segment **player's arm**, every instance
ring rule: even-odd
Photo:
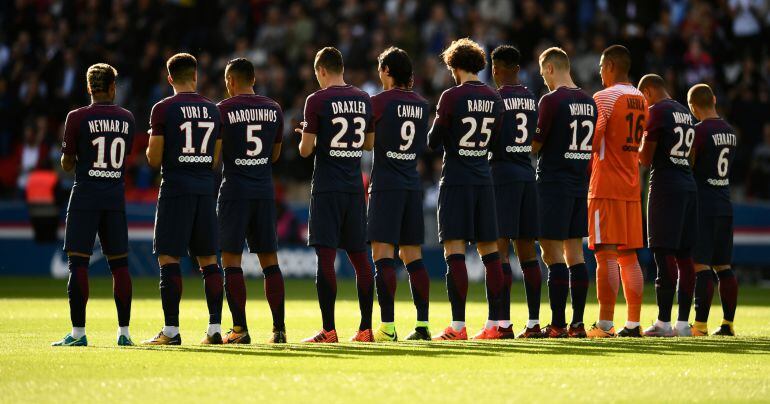
[[[662,118],[658,116],[657,110],[653,109],[650,109],[647,125],[643,134],[639,152],[639,162],[644,167],[648,167],[650,166],[654,156],[658,140],[660,133],[663,129],[662,124]]]
[[[149,139],[148,146],[146,151],[146,155],[149,166],[156,169],[160,168],[162,162],[162,158],[164,146],[164,137],[153,133]]]
[[[699,152],[703,145],[704,141],[708,135],[704,131],[700,130],[702,126],[698,125],[695,128],[695,132],[694,141],[689,153],[688,159],[690,167],[694,168],[696,163]]]
[[[370,132],[365,135],[365,138],[363,148],[364,150],[369,151],[373,150],[375,138],[375,134],[374,132]]]
[[[431,128],[427,135],[428,145],[431,149],[436,150],[442,145],[444,137],[448,134],[451,123],[451,113],[450,109],[451,103],[451,96],[447,89],[440,97],[436,107],[436,114]]]
[[[552,122],[555,117],[554,108],[552,105],[551,99],[546,95],[541,98],[538,108],[538,118],[536,132],[531,143],[532,149],[531,154],[537,155],[542,148],[549,134]]]
[[[302,136],[299,145],[299,154],[303,157],[309,157],[313,152],[315,147],[316,137],[315,133],[304,132],[302,128],[298,128],[294,131]]]
[[[222,142],[221,138],[220,138],[216,140],[215,145],[213,159],[212,165],[212,169],[216,170],[218,167],[221,160],[221,156]]]
[[[69,113],[65,122],[65,132],[63,137],[62,150],[62,155],[60,161],[62,168],[65,172],[71,172],[75,167],[76,159],[75,155],[76,151],[76,142],[77,132],[79,124],[75,122],[77,116],[72,113]]]
[[[278,117],[277,121],[278,125],[274,139],[271,157],[271,163],[276,163],[280,156],[284,130],[284,116],[282,111],[280,107],[278,107]]]
[[[307,98],[304,110],[304,122],[302,122],[301,127],[294,130],[302,135],[299,145],[299,152],[302,157],[309,157],[313,152],[316,145],[317,133],[320,126],[319,119],[317,111],[321,111],[321,106],[317,96],[314,94]]]
[[[277,143],[273,145],[271,160],[273,163],[277,162],[280,156],[282,143]]]

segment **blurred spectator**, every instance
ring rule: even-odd
[[[752,158],[752,164],[749,173],[746,194],[751,199],[756,199],[770,201],[770,123],[765,123],[763,136],[764,142],[755,149]]]

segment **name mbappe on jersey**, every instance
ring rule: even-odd
[[[536,128],[538,114],[537,109],[537,102],[533,94],[525,87],[521,85],[503,86],[498,90],[503,102],[504,109],[501,135],[496,138],[491,149],[491,170],[494,183],[499,184],[521,181],[535,181],[535,172],[530,159],[530,154],[532,150],[531,144]]]
[[[646,137],[647,141],[657,142],[656,148],[651,165],[650,184],[672,190],[695,191],[696,187],[688,160],[695,137],[694,118],[684,106],[671,99],[665,99],[649,107],[649,117],[646,129]]]
[[[375,131],[375,140],[372,173],[370,184],[370,191],[394,190],[421,190],[420,178],[417,169],[417,160],[422,153],[426,142],[428,119],[428,103],[424,98],[412,91],[397,89],[390,89],[371,98]]]

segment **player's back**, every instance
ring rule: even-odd
[[[537,108],[537,101],[531,91],[522,85],[506,85],[498,89],[504,106],[503,121],[499,137],[494,140],[492,149],[491,168],[492,176],[496,185],[519,181],[535,181],[535,172],[530,159],[532,137],[535,133],[538,115]]]
[[[163,156],[161,166],[161,178],[160,197],[171,197],[185,195],[209,195],[215,192],[215,176],[212,169],[216,140],[220,138],[221,119],[217,106],[206,98],[196,93],[187,92],[176,94],[157,103],[153,108],[151,115],[152,136],[164,136]]]
[[[363,192],[363,184],[360,165],[366,133],[371,131],[372,108],[369,95],[361,90],[351,85],[333,86],[317,91],[307,98],[305,108],[305,132],[316,134],[315,165],[312,180],[311,193],[330,192],[339,192],[356,193]]]
[[[241,94],[222,101],[218,105],[222,120],[222,129],[221,134],[222,142],[223,176],[220,192],[220,199],[274,199],[274,191],[272,177],[272,159],[273,145],[282,141],[283,129],[283,114],[279,105],[272,99],[254,94]]]
[[[657,142],[655,152],[651,163],[650,186],[660,190],[675,191],[695,191],[696,187],[691,168],[688,160],[695,137],[694,118],[686,107],[672,99],[665,99],[649,107],[649,115],[646,135],[648,140]]]
[[[131,148],[135,126],[134,116],[129,111],[110,103],[96,103],[73,111],[66,118],[63,153],[76,156],[75,180],[70,198],[69,209],[92,209],[123,210],[125,205],[124,175],[125,171],[125,157]]]
[[[596,133],[593,142],[593,153],[589,192],[589,197],[633,201],[640,200],[641,196],[639,177],[638,151],[647,118],[647,105],[643,94],[630,84],[620,83],[600,91],[594,95],[598,111]]]
[[[422,153],[426,144],[428,120],[428,102],[414,91],[395,88],[383,92],[372,97],[373,120],[375,129],[375,140],[372,173],[370,183],[370,191],[393,190],[421,190],[420,175],[417,171],[417,160]]]
[[[696,161],[693,172],[697,186],[699,203],[699,208],[702,214],[714,216],[732,216],[732,206],[730,201],[729,180],[731,170],[737,144],[737,137],[733,129],[727,122],[720,118],[706,119],[695,126],[695,138],[693,147],[696,153]]]
[[[543,145],[538,153],[537,180],[539,184],[549,186],[552,191],[574,196],[583,196],[587,195],[588,181],[587,169],[592,150],[592,141],[597,116],[596,105],[593,99],[579,88],[560,87],[541,98],[539,106],[538,129],[534,139]]]
[[[503,105],[498,92],[479,81],[469,81],[445,91],[442,95],[437,108],[437,117],[431,132],[431,137],[437,136],[444,148],[444,153],[441,180],[441,185],[492,185],[488,156],[488,150],[493,136],[498,135],[502,122]]]

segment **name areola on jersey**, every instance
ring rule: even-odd
[[[276,109],[266,108],[245,108],[243,109],[236,109],[228,112],[227,116],[229,124],[244,123],[254,122],[258,121],[263,122],[277,122],[278,118]]]
[[[119,133],[127,135],[129,134],[129,123],[126,121],[114,119],[98,119],[94,120],[88,120],[89,133],[101,133],[106,132]]]

